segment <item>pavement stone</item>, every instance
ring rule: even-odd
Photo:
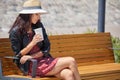
[[[51,35],[64,34],[83,33],[87,31],[87,29],[91,29],[92,30],[96,29],[97,32],[98,20],[98,1],[100,0],[49,0],[51,1],[45,0],[41,0],[42,5],[43,9],[47,10],[49,14],[43,15],[41,16],[42,20],[43,23],[46,29],[48,34]],[[22,9],[22,5],[25,0],[0,0],[0,33],[0,37],[8,37],[8,32],[11,26],[15,20],[15,19],[18,14],[18,12]],[[105,24],[106,30],[104,31],[109,31],[115,36],[120,36],[119,34],[120,22],[120,0],[106,0],[106,19]]]

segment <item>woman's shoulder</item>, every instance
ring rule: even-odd
[[[19,28],[17,26],[13,28],[9,33],[9,37],[18,36],[20,36],[19,32]]]
[[[18,32],[19,29],[17,25],[15,28],[14,26],[10,32],[10,33],[14,33],[13,32],[15,33]]]

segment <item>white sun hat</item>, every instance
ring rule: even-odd
[[[41,6],[41,4],[39,0],[26,0],[28,1],[24,2],[23,6],[23,10],[22,10],[18,13],[23,14],[31,14],[35,13],[46,14],[47,12],[47,11],[42,9]]]

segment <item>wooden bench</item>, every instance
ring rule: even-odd
[[[61,35],[57,35],[49,36],[49,37],[51,44],[51,53],[53,57],[60,57],[67,56],[71,56],[75,58],[77,62],[80,75],[82,79],[83,80],[120,80],[120,64],[114,62],[114,56],[112,48],[111,36],[110,33],[94,33],[92,34],[77,34]],[[7,77],[21,77],[30,79],[35,80],[58,80],[58,79],[54,77],[38,78],[31,78],[28,76],[22,76],[22,72],[18,69],[11,59],[2,58],[7,55],[8,56],[13,56],[13,53],[11,49],[9,39],[7,38],[3,38],[1,39],[0,40],[0,57],[2,61],[2,71],[4,76]]]

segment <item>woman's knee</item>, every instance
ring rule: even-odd
[[[69,70],[66,75],[66,77],[68,80],[73,80],[74,76],[73,78],[73,72]],[[68,79],[68,78],[69,78],[70,79]]]
[[[75,58],[71,57],[68,57],[69,62],[72,64],[76,64],[76,62]]]
[[[72,71],[68,69],[65,69],[61,71],[61,75],[63,79],[68,80],[74,80],[74,75]]]

